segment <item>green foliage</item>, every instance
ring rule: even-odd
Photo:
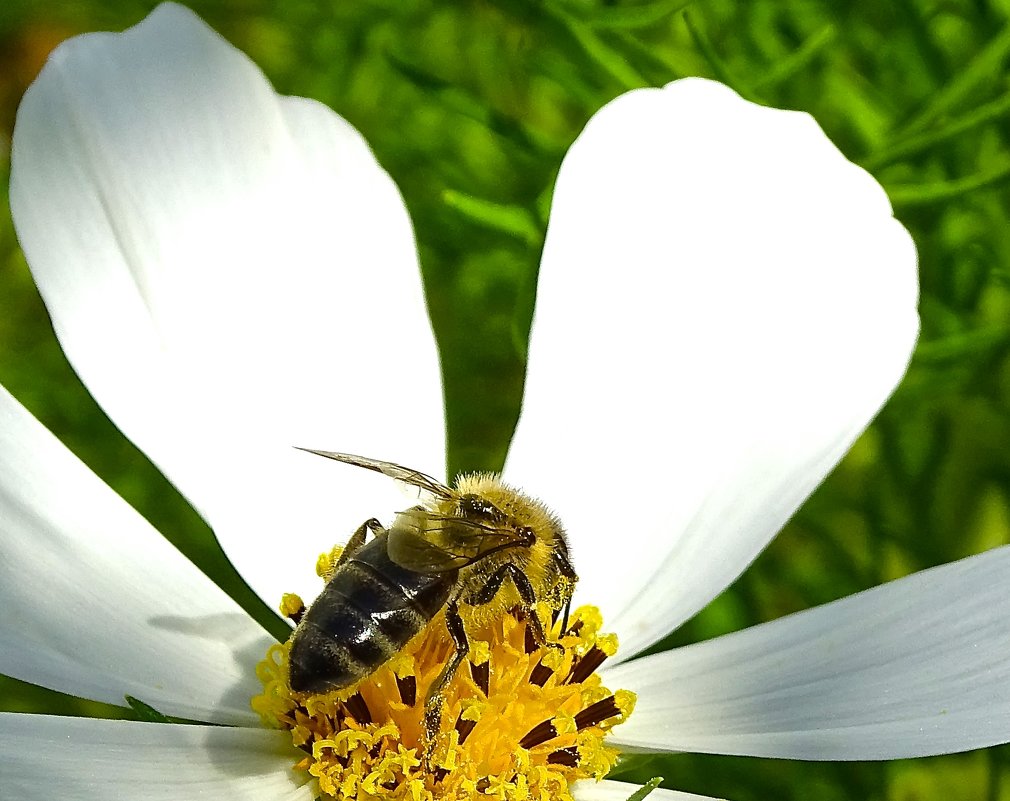
[[[621,91],[689,75],[717,77],[758,102],[811,112],[847,156],[865,166],[883,183],[920,249],[923,335],[908,377],[890,404],[840,467],[738,583],[663,645],[695,641],[830,600],[927,566],[943,563],[1010,540],[1010,228],[1008,224],[1010,4],[1003,0],[900,0],[891,4],[860,0],[709,0],[469,0],[442,4],[425,0],[286,0],[201,0],[195,9],[260,64],[281,91],[317,98],[333,107],[362,131],[405,195],[417,232],[430,308],[443,358],[453,470],[500,467],[520,404],[527,333],[552,181],[567,147],[593,112]],[[0,381],[201,567],[263,621],[272,617],[224,560],[209,531],[138,452],[121,438],[74,378],[52,335],[4,210],[0,214]],[[1007,749],[893,764],[807,764],[689,755],[629,759],[621,768],[625,778],[643,781],[659,773],[667,786],[732,799],[995,799],[1005,796]],[[151,9],[149,1],[55,4],[9,0],[0,14],[3,60],[0,137],[9,136],[15,103],[50,45],[77,31],[123,28]],[[0,708],[100,715],[112,711],[2,679]]]

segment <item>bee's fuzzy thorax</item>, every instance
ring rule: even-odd
[[[492,555],[466,568],[461,572],[460,584],[472,591],[483,585],[503,564],[510,562],[517,565],[530,582],[538,599],[556,598],[560,595],[565,602],[570,596],[572,587],[559,588],[559,583],[568,583],[558,575],[552,564],[552,557],[555,551],[560,550],[567,554],[568,546],[564,530],[558,517],[542,502],[505,483],[497,473],[481,472],[458,476],[454,488],[459,495],[476,495],[491,503],[507,517],[507,524],[516,528],[525,527],[533,532],[536,541],[529,547],[511,548]],[[492,603],[464,608],[464,616],[479,625],[495,618],[521,602],[512,582],[506,582]],[[440,511],[450,511],[451,503],[443,501],[439,505],[448,507]]]

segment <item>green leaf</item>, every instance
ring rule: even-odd
[[[1010,91],[995,100],[985,104],[970,112],[954,118],[945,126],[901,139],[872,154],[861,162],[866,169],[872,170],[903,157],[923,151],[934,145],[952,138],[1010,113]]]
[[[704,30],[695,20],[693,15],[685,13],[683,17],[688,30],[697,48],[709,64],[715,77],[723,83],[733,88],[739,94],[746,99],[758,103],[762,102],[749,85],[733,73],[718,54]]]
[[[544,10],[561,25],[589,58],[626,89],[640,88],[651,85],[649,81],[630,65],[624,56],[602,40],[587,24],[562,9],[555,7],[549,7]]]
[[[582,13],[579,18],[590,27],[598,29],[617,29],[632,30],[651,26],[663,21],[692,5],[695,0],[656,0],[658,1],[638,6],[626,6],[598,7]]]
[[[754,85],[754,89],[763,89],[783,83],[801,72],[829,45],[835,42],[838,31],[834,24],[828,23],[804,41],[802,45],[794,52],[777,63],[759,80]]]
[[[942,202],[958,197],[962,195],[998,184],[1010,178],[1010,158],[1005,158],[997,166],[966,177],[947,181],[939,181],[913,185],[890,185],[885,187],[894,206],[916,206]]]
[[[650,779],[631,795],[629,797],[626,801],[642,801],[655,789],[662,783],[664,777],[659,777],[657,776]]]
[[[527,245],[536,247],[542,243],[544,233],[533,214],[524,207],[508,204],[503,204],[479,198],[454,190],[444,190],[442,197],[446,205],[479,226],[498,231],[522,240]]]
[[[1007,350],[1010,346],[1010,329],[1005,326],[990,326],[990,327],[967,331],[920,343],[915,351],[914,358],[915,363],[935,367],[942,366],[953,363],[964,363],[965,359],[976,359],[980,356],[988,357],[993,353]]]
[[[125,699],[130,708],[136,713],[139,719],[146,722],[167,723],[172,723],[171,719],[158,711],[148,704],[130,695],[125,695]]]
[[[1010,24],[1007,24],[948,84],[934,93],[927,105],[902,128],[907,133],[923,129],[936,120],[954,109],[980,86],[991,85],[1000,78],[1005,60],[1010,52]]]

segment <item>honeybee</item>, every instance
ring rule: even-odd
[[[565,627],[577,575],[570,562],[567,540],[560,522],[542,503],[508,486],[492,473],[461,476],[451,488],[427,475],[392,463],[342,453],[302,449],[321,456],[374,471],[423,490],[427,501],[397,514],[389,529],[373,518],[364,522],[351,536],[320,595],[301,618],[294,633],[289,656],[289,682],[293,691],[320,693],[346,688],[371,674],[395,656],[442,611],[456,651],[428,689],[423,712],[429,741],[437,730],[446,686],[468,653],[469,643],[460,606],[471,620],[486,620],[518,606],[537,646],[561,647],[548,642],[535,605],[545,601],[557,616],[563,612],[562,631]]]

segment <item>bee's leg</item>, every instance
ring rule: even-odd
[[[578,577],[567,555],[559,550],[553,551],[553,559],[555,567],[559,574],[569,582],[572,589],[577,582]],[[560,631],[562,635],[567,629],[571,603],[571,592],[569,591],[563,607],[563,616]]]
[[[568,580],[574,585],[578,580],[578,576],[571,564],[568,556],[560,551],[554,551],[552,557],[559,574]]]
[[[490,603],[497,595],[506,578],[511,577],[521,599],[529,630],[537,646],[561,649],[561,644],[548,642],[542,623],[536,611],[536,595],[528,578],[516,564],[505,563],[493,573],[484,586],[472,593],[466,600],[469,605],[478,606]]]
[[[456,650],[450,662],[446,664],[428,690],[425,701],[424,721],[425,725],[426,743],[424,762],[428,762],[435,746],[435,737],[439,728],[445,688],[469,652],[469,644],[464,625],[460,615],[457,602],[454,598],[447,603],[445,617],[446,625]]]
[[[374,537],[385,531],[384,527],[381,524],[375,517],[367,520],[356,530],[342,550],[337,560],[333,565],[334,569],[341,565],[364,545],[368,530],[372,532]]]

